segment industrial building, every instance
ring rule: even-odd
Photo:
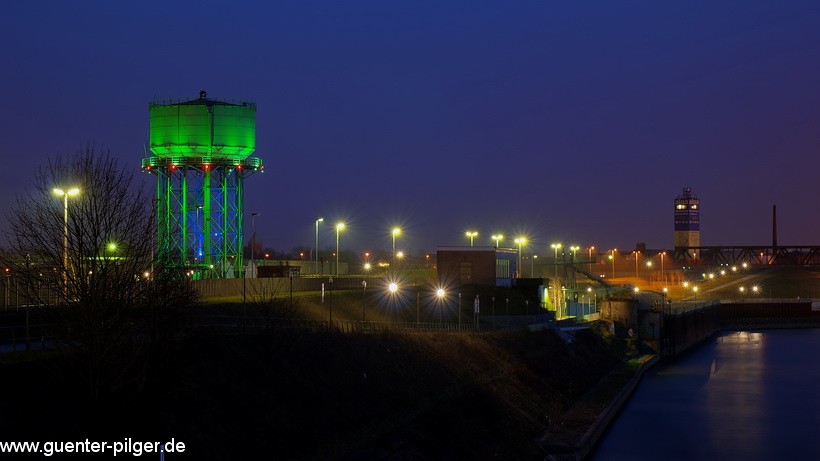
[[[439,280],[446,283],[465,284],[511,287],[513,278],[517,278],[519,253],[517,249],[489,247],[437,247],[437,272]]]
[[[687,248],[700,247],[700,230],[699,226],[700,210],[700,202],[698,198],[691,193],[692,189],[688,187],[683,187],[683,193],[676,196],[674,200],[674,243],[676,252],[684,251],[689,254],[687,259],[695,259],[699,258],[697,250],[686,250]]]

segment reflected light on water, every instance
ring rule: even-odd
[[[708,384],[702,388],[704,407],[704,420],[710,440],[711,452],[733,457],[754,458],[759,454],[760,444],[765,434],[761,420],[765,415],[765,381],[762,377],[765,370],[763,343],[765,337],[763,333],[740,331],[717,338],[718,346],[713,360],[712,371]]]

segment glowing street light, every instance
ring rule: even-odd
[[[591,246],[587,248],[588,252],[588,272],[592,273],[592,252],[595,248],[595,246]]]
[[[443,323],[442,305],[441,305],[444,300],[446,293],[444,289],[440,288],[435,291],[437,298],[440,317],[440,324]]]
[[[392,251],[393,257],[395,260],[396,256],[396,236],[400,234],[401,233],[401,229],[397,227],[392,230],[391,234],[392,240]]]
[[[467,231],[465,235],[470,238],[470,246],[473,247],[474,245],[474,239],[478,234],[478,232],[472,231]]]
[[[531,257],[531,277],[534,277],[534,260],[538,258],[538,255],[536,254],[532,254]]]
[[[527,242],[525,238],[517,238],[513,241],[519,246],[518,277],[521,278],[521,274],[522,270],[521,268],[522,264],[522,245]]]
[[[557,279],[557,267],[558,263],[557,254],[559,249],[563,247],[561,243],[553,243],[555,244],[551,244],[551,248],[555,249],[554,250],[554,262],[555,276]]]
[[[339,247],[339,234],[342,229],[346,226],[342,223],[338,223],[335,228],[336,232],[336,274],[338,277],[339,273],[339,260],[340,256]]]
[[[319,264],[318,260],[319,260],[318,254],[319,238],[319,223],[325,220],[322,218],[317,218],[315,221],[315,232],[316,230],[315,239],[315,250],[314,254],[315,258],[314,273],[319,273]]]
[[[499,246],[499,241],[503,239],[503,235],[501,234],[497,234],[499,235],[492,235],[491,237],[494,241],[495,239],[495,247],[498,248]]]
[[[664,258],[666,254],[666,252],[664,251],[660,253],[661,265],[661,272],[664,285],[666,282],[666,278],[664,268]]]
[[[636,283],[639,276],[638,268],[640,252],[639,250],[632,251],[635,255],[635,271]]]
[[[617,251],[617,249],[612,249],[611,252],[611,254],[607,257],[611,260],[612,264],[612,278],[616,277],[615,276],[615,254]]]
[[[63,196],[64,202],[64,227],[63,231],[64,236],[63,245],[63,263],[64,293],[67,297],[68,283],[67,279],[68,273],[68,197],[78,194],[81,191],[77,188],[73,188],[67,191],[57,188],[53,189],[54,194]]]

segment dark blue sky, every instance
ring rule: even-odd
[[[259,241],[278,250],[313,244],[315,217],[348,222],[341,246],[363,251],[390,245],[389,230],[398,224],[406,229],[398,246],[431,251],[438,245],[465,244],[464,230],[480,231],[477,243],[489,244],[491,233],[526,233],[545,254],[552,241],[628,249],[643,241],[651,248],[673,247],[673,198],[686,185],[702,199],[702,245],[771,244],[771,205],[778,205],[779,244],[820,244],[817,173],[820,169],[820,3],[813,1],[612,1],[568,2],[386,1],[146,2],[7,0],[0,15],[2,103],[0,107],[0,153],[9,166],[0,172],[0,189],[6,198],[24,191],[34,166],[45,163],[49,155],[74,151],[88,141],[111,151],[152,184],[154,177],[138,172],[148,125],[147,102],[153,98],[196,97],[202,88],[213,98],[248,98],[258,102],[256,155],[263,158],[267,171],[247,180],[246,212],[260,212],[256,222]],[[323,246],[332,244],[332,230],[324,226]]]

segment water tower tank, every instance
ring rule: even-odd
[[[188,100],[170,99],[156,100],[149,103],[150,121],[150,133],[149,148],[156,157],[209,157],[213,160],[224,159],[230,161],[243,160],[255,151],[255,127],[256,104],[250,101],[227,99],[209,99],[203,90],[198,99]]]

